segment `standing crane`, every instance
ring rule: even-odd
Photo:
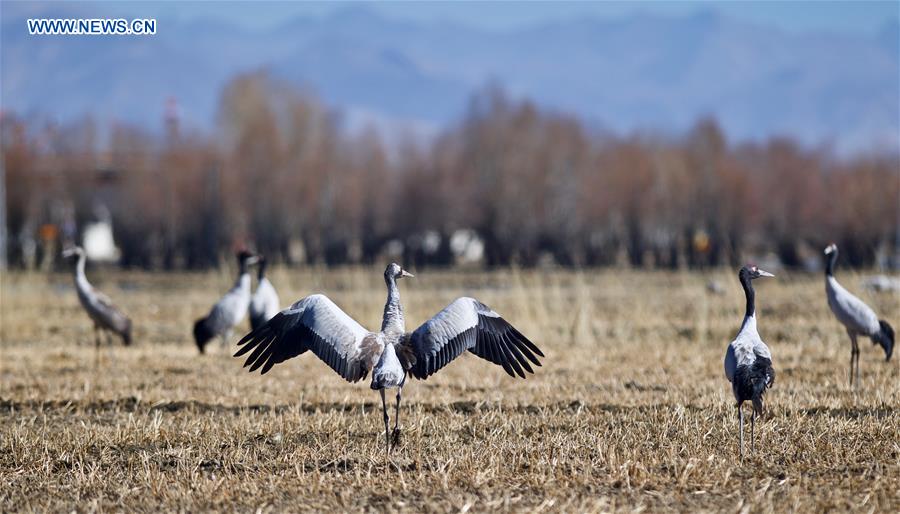
[[[251,280],[248,267],[256,263],[257,257],[246,251],[241,251],[236,255],[239,266],[238,277],[234,286],[215,304],[206,316],[197,320],[194,325],[193,332],[196,344],[201,354],[204,353],[207,342],[217,336],[221,338],[223,346],[227,346],[233,332],[233,328],[241,322],[247,315],[251,294]]]
[[[234,357],[249,354],[244,364],[252,372],[258,369],[264,374],[277,364],[310,350],[348,382],[357,382],[372,372],[371,389],[380,391],[385,429],[386,455],[390,453],[391,441],[385,389],[397,388],[393,438],[399,440],[399,412],[402,389],[408,374],[424,380],[444,367],[467,350],[482,358],[499,365],[511,376],[526,377],[525,372],[534,373],[530,363],[541,366],[537,356],[544,357],[540,349],[491,309],[473,298],[463,297],[457,299],[414,331],[407,333],[397,282],[412,275],[393,262],[385,269],[384,278],[388,291],[380,332],[368,331],[322,294],[315,294],[302,299],[278,314],[261,327],[248,334],[238,343],[241,347]]]
[[[86,278],[85,270],[86,256],[84,251],[79,245],[65,249],[61,255],[67,259],[75,257],[74,280],[80,304],[94,323],[95,346],[98,351],[101,343],[101,336],[105,335],[108,343],[113,333],[120,337],[124,345],[130,345],[132,341],[132,322],[124,313],[113,304],[110,298],[94,288]]]
[[[736,337],[728,346],[724,362],[725,374],[731,384],[735,399],[740,427],[740,454],[743,458],[744,440],[743,436],[744,418],[742,406],[745,401],[751,401],[753,408],[751,418],[751,450],[755,452],[755,416],[763,414],[763,396],[767,388],[773,386],[775,374],[772,364],[772,357],[768,347],[762,340],[757,330],[757,322],[755,314],[755,293],[751,281],[761,277],[773,277],[775,276],[754,266],[744,266],[739,272],[738,276],[745,293],[746,303],[745,315],[740,329]]]
[[[859,378],[859,349],[857,341],[858,334],[870,338],[873,344],[880,344],[885,352],[886,361],[890,361],[894,344],[894,332],[892,327],[884,320],[879,319],[873,310],[861,300],[849,292],[837,282],[834,276],[834,269],[838,256],[838,247],[832,243],[824,251],[826,260],[825,277],[826,293],[828,304],[835,316],[845,327],[851,342],[850,373],[850,387],[858,386]]]

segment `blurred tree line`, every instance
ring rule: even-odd
[[[731,144],[713,119],[702,120],[680,138],[638,134],[623,137],[590,130],[574,116],[540,110],[532,102],[512,100],[495,86],[475,93],[462,120],[425,145],[410,137],[388,146],[375,128],[348,135],[341,127],[341,117],[311,95],[261,72],[235,77],[222,91],[216,134],[183,133],[173,112],[167,116],[164,137],[130,125],[114,125],[101,145],[97,123],[88,118],[72,124],[36,126],[8,112],[2,118],[2,146],[6,175],[10,264],[23,265],[32,238],[78,239],[80,226],[95,218],[98,204],[110,211],[122,265],[158,269],[203,268],[218,265],[235,247],[248,246],[282,263],[371,263],[392,257],[413,266],[454,264],[453,237],[459,230],[477,234],[483,249],[483,263],[489,266],[556,264],[568,266],[623,265],[654,267],[696,267],[737,264],[751,257],[774,256],[789,267],[819,260],[820,251],[830,240],[838,243],[847,264],[872,265],[879,254],[895,257],[900,229],[900,179],[897,156],[865,155],[847,159],[835,157],[825,148],[804,148],[789,139],[777,138],[761,143]]]

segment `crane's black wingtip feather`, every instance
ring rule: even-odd
[[[264,334],[271,331],[268,327],[268,325],[263,325],[262,327],[252,330],[240,339],[236,344],[237,346],[241,347],[234,356],[236,357],[243,354],[242,352],[246,352],[251,348],[255,346],[255,344],[247,344],[250,343],[257,342],[262,339]]]
[[[247,353],[248,352],[256,346],[255,344],[247,344],[247,345],[240,347],[233,355],[233,357],[240,357]],[[243,341],[238,343],[239,345],[244,344],[244,342]]]
[[[233,354],[233,357],[240,357],[259,345],[259,344],[266,339],[269,334],[264,332],[262,328],[248,334],[241,339],[237,344],[239,347],[237,351]]]
[[[538,346],[534,344],[531,340],[526,337],[514,327],[510,325],[513,335],[533,352],[541,357],[545,357],[545,356]]]

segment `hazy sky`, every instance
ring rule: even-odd
[[[505,29],[555,20],[584,16],[603,18],[619,18],[640,13],[682,16],[705,10],[715,11],[735,18],[793,31],[820,30],[860,34],[874,34],[892,20],[900,21],[900,1],[890,0],[873,2],[809,1],[782,2],[778,1],[652,1],[608,2],[503,2],[441,1],[421,2],[401,1],[364,3],[372,9],[390,18],[420,20],[447,20],[490,29]],[[293,16],[319,17],[360,3],[354,2],[289,2],[205,1],[167,2],[108,2],[97,5],[98,15],[115,14],[175,19],[182,21],[215,18],[225,19],[248,28],[263,28],[281,23]]]

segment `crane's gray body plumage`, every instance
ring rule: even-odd
[[[828,305],[838,321],[843,324],[851,341],[851,353],[849,379],[850,385],[858,384],[859,378],[859,350],[857,336],[869,337],[874,344],[880,344],[885,352],[886,360],[890,360],[894,344],[894,331],[890,324],[880,319],[872,309],[860,299],[845,289],[834,277],[834,269],[838,256],[838,250],[836,245],[832,244],[825,249],[826,268],[825,273],[825,288]]]
[[[74,271],[74,281],[80,304],[93,322],[96,330],[112,332],[119,336],[126,345],[131,344],[131,332],[132,322],[123,312],[113,305],[112,301],[105,295],[94,288],[86,278],[85,269],[86,256],[83,250],[79,247],[65,251],[66,256],[76,255],[77,259]]]
[[[372,373],[371,388],[380,391],[384,403],[384,389],[403,387],[408,373],[419,379],[425,379],[448,364],[466,350],[501,366],[511,375],[525,377],[525,372],[534,373],[528,361],[539,367],[543,352],[491,309],[472,298],[459,298],[411,333],[407,333],[397,280],[411,275],[392,263],[385,272],[385,280],[388,290],[380,332],[367,331],[324,295],[316,294],[306,297],[276,315],[264,325],[248,334],[238,343],[241,348],[234,356],[249,354],[244,364],[251,372],[261,368],[261,373],[266,373],[274,365],[310,350],[347,381],[356,382]],[[400,393],[398,388],[396,408],[399,412]],[[385,403],[385,425],[387,434],[387,411]],[[400,429],[395,425],[395,436]]]
[[[826,281],[826,293],[829,306],[836,318],[849,330],[859,335],[870,337],[874,336],[880,331],[879,320],[874,311],[860,299],[848,291],[832,276],[827,276]]]
[[[249,306],[249,312],[252,330],[258,328],[273,317],[281,310],[279,297],[274,287],[265,275],[266,261],[261,258],[259,266],[258,279],[257,287],[251,298]]]

